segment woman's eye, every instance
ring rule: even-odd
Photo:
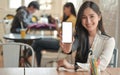
[[[94,16],[90,16],[90,18],[94,18]]]
[[[83,16],[82,19],[83,19],[87,18]]]

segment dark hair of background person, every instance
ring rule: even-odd
[[[71,9],[71,11],[72,15],[76,16],[76,13],[75,8],[73,4],[74,3],[68,2],[64,5],[63,9],[66,7],[70,7]],[[61,21],[66,21],[69,17],[70,16],[66,16],[64,12],[63,14],[63,20]]]
[[[26,9],[26,7],[25,6],[21,6],[17,8],[16,11],[17,12],[22,9]]]
[[[75,26],[76,31],[75,38],[78,38],[79,42],[79,46],[78,46],[76,54],[75,61],[76,62],[86,63],[88,58],[88,55],[90,50],[88,49],[90,49],[89,40],[89,35],[88,31],[84,28],[81,21],[82,21],[82,17],[83,13],[86,8],[90,8],[99,16],[101,16],[101,18],[99,22],[98,23],[98,27],[97,25],[98,30],[100,30],[102,35],[106,35],[106,33],[105,33],[103,25],[101,12],[98,6],[98,5],[91,1],[87,1],[83,3],[78,12],[78,14],[76,24],[76,28]]]
[[[33,1],[29,3],[28,7],[34,6],[32,7],[39,10],[40,5],[37,1]]]

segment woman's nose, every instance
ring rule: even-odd
[[[91,22],[90,18],[87,18],[87,24],[90,24]]]

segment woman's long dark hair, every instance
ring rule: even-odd
[[[89,35],[88,31],[84,28],[81,21],[82,21],[82,16],[85,9],[89,7],[90,8],[96,13],[97,13],[98,16],[101,16],[101,18],[99,22],[98,23],[98,30],[102,31],[101,32],[101,34],[106,35],[105,30],[104,32],[104,27],[103,26],[101,13],[98,6],[96,6],[98,5],[91,1],[87,1],[83,3],[79,10],[76,23],[76,28],[75,26],[76,30],[76,32],[75,39],[76,37],[79,41],[79,44],[77,50],[76,57],[75,58],[75,62],[77,62],[86,63],[88,58],[89,50],[90,47],[89,42]]]
[[[64,5],[63,9],[66,7],[70,7],[71,9],[71,14],[75,16],[76,16],[76,13],[75,8],[73,4],[74,3],[68,2]],[[66,16],[64,12],[63,14],[63,20],[61,21],[66,21],[69,17],[70,16]]]

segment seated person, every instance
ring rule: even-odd
[[[95,58],[96,56],[96,59],[100,61],[100,62],[99,66],[100,70],[105,70],[109,63],[112,57],[113,51],[115,47],[115,42],[114,38],[107,35],[104,30],[102,20],[102,15],[100,9],[99,11],[99,7],[93,2],[91,1],[87,1],[83,3],[79,10],[77,19],[76,24],[76,33],[74,39],[75,39],[73,43],[68,44],[62,43],[60,40],[60,45],[62,49],[65,53],[70,53],[72,49],[73,50],[77,50],[76,53],[75,61],[74,65],[73,65],[66,61],[66,59],[60,60],[58,62],[58,67],[62,67],[60,66],[71,69],[75,69],[75,71],[78,67],[77,62],[82,63],[88,63],[89,57],[89,53],[92,49],[92,56],[93,54]],[[86,68],[89,70],[89,66],[87,66],[83,64],[86,67],[82,67],[83,69]],[[79,68],[81,68],[80,66]]]
[[[55,50],[55,51],[59,49],[59,40],[58,39],[48,38],[42,38],[44,39],[40,39],[33,42],[32,46],[36,53],[37,61],[37,66],[40,67],[42,54],[41,53],[42,50],[44,49],[51,50]],[[69,2],[65,4],[64,7],[64,13],[62,21],[66,21],[74,23],[73,24],[73,28],[74,30],[76,19],[76,14],[74,6],[72,3]],[[59,29],[57,29],[58,31],[59,33]]]
[[[33,24],[32,19],[32,14],[37,10],[39,10],[39,3],[37,1],[33,1],[29,3],[31,4],[28,5],[28,7],[23,6],[19,7],[16,11],[16,14],[13,20],[11,29],[10,30],[11,33],[20,33],[20,29],[22,28],[21,25],[22,22],[24,28],[27,28],[29,25]],[[29,40],[25,41],[27,40],[13,40],[16,42],[21,42],[29,44],[31,44],[31,40],[27,41]]]
[[[21,21],[22,23],[24,28],[25,28],[29,27],[27,26],[33,24],[32,19],[32,15],[35,11],[39,9],[39,3],[36,1],[32,1],[28,6],[27,8],[24,6],[19,7],[16,11],[17,12],[13,20],[11,30],[10,29],[11,33],[20,33],[21,25]]]
[[[51,24],[55,24],[55,20],[56,21],[51,15],[47,15],[49,16],[46,18],[48,18],[48,22]]]
[[[48,22],[46,23],[55,24],[55,19],[51,16],[53,15],[49,15],[45,14],[47,15],[41,15],[41,18],[47,18]]]

